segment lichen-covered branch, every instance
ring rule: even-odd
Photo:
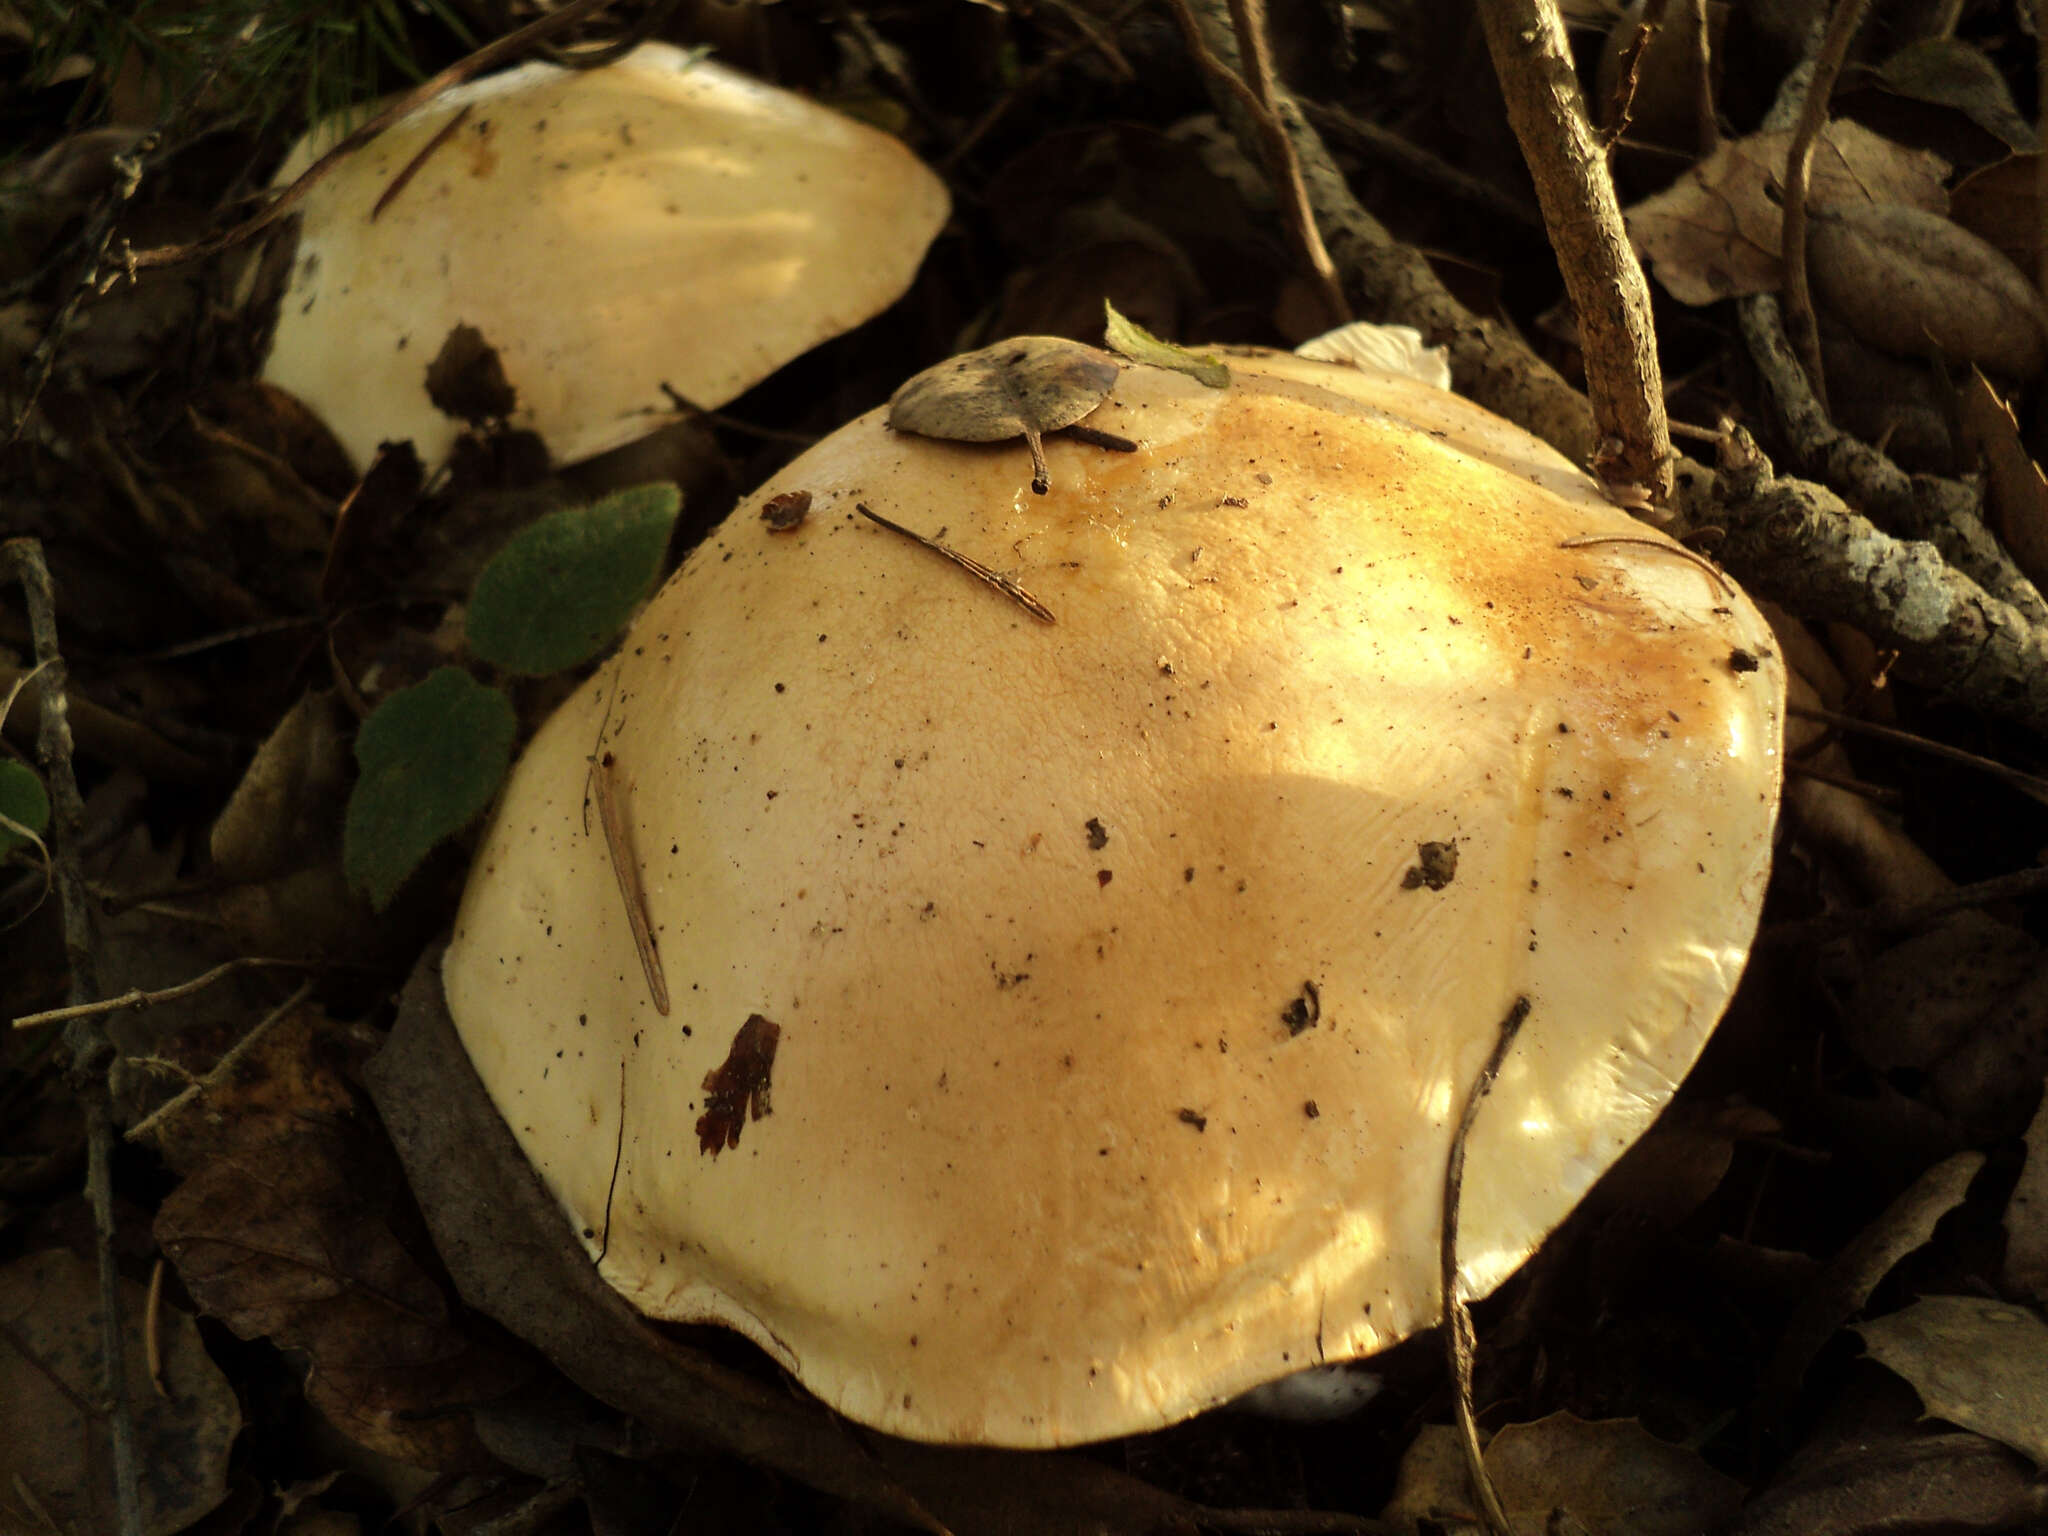
[[[1798,467],[1853,498],[1882,528],[1901,537],[1928,540],[1961,571],[2032,625],[2048,625],[2048,603],[2012,560],[1984,520],[1980,493],[1966,482],[1932,475],[1908,475],[1883,453],[1836,427],[1812,390],[1785,331],[1776,295],[1757,295],[1738,305],[1742,334],[1768,392]]]
[[[2048,627],[2038,626],[1949,563],[1931,542],[1894,538],[1821,485],[1776,476],[1749,438],[1737,429],[1730,434],[1717,475],[1696,464],[1681,463],[1673,498],[1685,526],[1724,531],[1715,553],[1755,593],[1778,600],[1806,617],[1852,623],[1878,644],[1899,649],[1901,676],[1942,696],[2048,734]]]
[[[1598,440],[1592,466],[1603,483],[1645,491],[1654,504],[1669,490],[1671,449],[1647,282],[1628,238],[1605,155],[1590,123],[1556,0],[1481,0],[1480,15],[1510,121],[1529,167],[1561,274],[1576,314]]]

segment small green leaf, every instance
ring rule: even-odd
[[[11,758],[0,759],[0,815],[39,836],[45,832],[49,823],[51,810],[46,791],[39,777],[27,764]],[[9,828],[0,825],[0,857],[26,844],[28,839]]]
[[[671,483],[658,483],[622,490],[586,507],[570,508],[543,516],[509,539],[478,579],[466,620],[467,641],[478,656],[513,673],[538,676],[555,673],[590,659],[614,638],[658,577],[671,530],[681,507],[680,491]]]
[[[1215,356],[1197,354],[1161,339],[1120,313],[1106,298],[1104,304],[1106,315],[1105,343],[1112,350],[1135,362],[1184,372],[1209,388],[1227,388],[1231,377],[1227,366]]]
[[[346,810],[343,853],[346,878],[381,910],[436,844],[459,831],[487,807],[509,767],[516,719],[511,703],[500,691],[478,683],[458,668],[442,667],[422,682],[386,698],[361,726],[354,748],[360,771]]]

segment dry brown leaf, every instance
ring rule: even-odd
[[[98,1281],[91,1267],[66,1250],[30,1254],[0,1268],[0,1528],[12,1533],[48,1529],[37,1515],[46,1514],[65,1530],[112,1531],[119,1527],[113,1504],[107,1419],[101,1410]],[[219,1504],[227,1490],[229,1453],[242,1421],[234,1390],[207,1353],[192,1317],[174,1307],[160,1307],[157,1326],[166,1396],[159,1395],[150,1379],[144,1342],[145,1288],[124,1279],[120,1284],[125,1335],[126,1396],[136,1437],[145,1536],[163,1536],[184,1529]]]
[[[2038,152],[2015,155],[1971,174],[1953,189],[1951,216],[1956,223],[1997,248],[2024,273],[2039,274],[2042,254],[2042,233],[2040,180],[2042,155]]]
[[[1926,1296],[1900,1312],[1856,1326],[1869,1355],[1911,1383],[1928,1414],[1994,1439],[2048,1468],[2048,1325],[2027,1309],[1986,1297]]]
[[[1778,1413],[1787,1410],[1812,1360],[1829,1339],[1864,1305],[1874,1288],[1898,1262],[1930,1239],[1939,1218],[1960,1204],[1985,1160],[1981,1152],[1959,1152],[1926,1171],[1831,1261],[1790,1318],[1765,1377],[1764,1398]]]
[[[2037,584],[2048,583],[2048,480],[2023,443],[2014,413],[1980,370],[1975,370],[1960,391],[1960,431],[1969,459],[1981,464],[1986,474],[1986,499],[1994,527],[2023,572]]]
[[[1858,72],[1846,86],[1869,85],[1900,98],[1957,113],[2009,150],[2032,150],[2037,142],[2034,130],[2019,113],[2002,74],[1981,48],[1953,36],[1928,38],[1907,45],[1881,65]]]
[[[2023,1461],[1996,1444],[1973,1434],[1856,1437],[1820,1456],[1802,1457],[1801,1465],[1750,1503],[1726,1536],[1881,1536],[1885,1533],[1941,1532],[1948,1536],[1993,1536],[2025,1527],[2048,1509],[2048,1488],[2031,1476]]]
[[[2003,376],[2027,380],[2048,366],[2048,303],[2017,268],[1995,249],[1941,215],[1895,203],[1815,208],[1809,227],[1809,269],[1815,294],[1870,346],[1913,357],[1932,350]]]
[[[461,1467],[483,1456],[464,1406],[508,1391],[529,1367],[484,1341],[452,1311],[440,1286],[399,1241],[392,1222],[404,1223],[404,1199],[342,1072],[363,1046],[309,1009],[277,1024],[244,1058],[230,1080],[213,1086],[166,1123],[159,1138],[167,1157],[188,1176],[157,1214],[156,1236],[200,1307],[244,1338],[263,1337],[309,1358],[306,1397],[352,1439],[383,1454],[438,1471]]]
[[[950,359],[910,378],[894,393],[889,406],[889,424],[895,430],[956,442],[990,443],[1022,436],[1030,447],[1034,471],[1031,489],[1043,495],[1049,485],[1040,436],[1079,421],[1104,400],[1118,377],[1121,365],[1107,352],[1059,337],[1020,337]]]
[[[217,871],[230,880],[259,880],[330,856],[337,845],[341,811],[352,775],[348,747],[352,723],[331,692],[311,690],[294,704],[258,750],[212,830],[209,847]]]
[[[1740,1140],[1776,1135],[1782,1128],[1777,1119],[1761,1108],[1735,1100],[1702,1104],[1683,1102],[1674,1105],[1602,1178],[1589,1202],[1597,1202],[1600,1209],[1627,1212],[1667,1230],[1681,1223],[1716,1193],[1732,1162],[1735,1147]]]
[[[1634,1420],[1586,1421],[1564,1412],[1537,1421],[1506,1426],[1487,1444],[1483,1459],[1518,1536],[1538,1536],[1560,1529],[1586,1532],[1588,1536],[1687,1536],[1721,1527],[1742,1503],[1743,1485],[1709,1467],[1694,1451],[1658,1440]],[[1477,1521],[1455,1432],[1447,1426],[1425,1426],[1403,1457],[1395,1496],[1381,1519],[1413,1526],[1424,1520],[1451,1527]],[[1557,1524],[1557,1511],[1569,1524]]]
[[[1627,210],[1628,229],[1640,252],[1653,263],[1660,282],[1680,302],[1697,305],[1781,287],[1782,216],[1774,195],[1781,184],[1791,133],[1784,131],[1758,134],[1725,143],[1666,190]],[[1814,148],[1808,204],[1813,210],[1890,202],[1943,214],[1948,202],[1941,183],[1948,167],[1934,155],[1903,148],[1845,119],[1829,123]]]
[[[2022,1171],[2006,1207],[2005,1224],[2007,1239],[2004,1281],[2011,1290],[2048,1300],[2048,1096],[2044,1098],[2026,1134],[2026,1153]]]

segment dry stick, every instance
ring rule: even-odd
[[[132,1407],[127,1398],[126,1341],[116,1259],[111,1168],[115,1137],[106,1075],[115,1053],[100,1018],[81,1016],[65,1034],[71,1085],[84,1103],[88,1144],[86,1191],[94,1220],[100,1316],[101,1402],[109,1421],[115,1505],[120,1536],[143,1536],[139,1457]],[[78,1001],[92,997],[98,987],[93,917],[76,857],[84,825],[83,804],[73,771],[66,688],[67,671],[59,644],[53,583],[38,540],[20,537],[0,546],[0,554],[23,590],[41,683],[37,752],[49,784],[53,810],[51,835],[63,936],[70,973],[69,995]]]
[[[1294,140],[1279,114],[1281,94],[1266,51],[1262,0],[1229,0],[1231,27],[1240,55],[1251,55],[1242,75],[1212,46],[1189,0],[1170,0],[1189,52],[1213,83],[1231,95],[1254,129],[1261,157],[1293,243],[1320,290],[1334,325],[1348,322],[1353,316],[1336,268],[1317,224]]]
[[[1529,165],[1567,292],[1577,314],[1596,429],[1599,434],[1592,467],[1604,484],[1646,494],[1653,506],[1662,503],[1670,491],[1672,456],[1647,283],[1630,244],[1603,150],[1591,127],[1556,0],[1481,0],[1480,13],[1510,122]]]
[[[277,1023],[293,1014],[311,995],[313,984],[305,981],[280,1004],[265,1015],[233,1046],[219,1057],[204,1078],[192,1082],[166,1102],[127,1130],[125,1140],[137,1142],[154,1133],[160,1125],[207,1091],[227,1080],[253,1048]]]
[[[1450,194],[1492,216],[1517,225],[1539,230],[1543,227],[1540,211],[1518,196],[1446,162],[1432,152],[1381,125],[1361,118],[1342,107],[1303,99],[1297,104],[1310,122],[1354,151],[1383,163],[1437,191]]]
[[[456,133],[472,112],[474,106],[465,103],[394,176],[373,204],[368,216],[373,224],[401,194],[437,151]]]
[[[563,6],[472,52],[386,106],[336,144],[256,214],[225,232],[202,241],[129,252],[123,262],[129,273],[212,257],[243,243],[295,208],[342,161],[397,122],[451,88],[512,59],[593,13],[610,0],[569,0]]]
[[[939,541],[919,533],[874,512],[864,503],[855,503],[857,511],[880,526],[904,536],[950,561],[1017,604],[1033,617],[1049,624],[1056,622],[1055,614],[1042,602],[1013,579]]]
[[[60,1022],[100,1019],[109,1014],[131,1009],[138,1010],[193,995],[242,970],[268,968],[313,969],[317,963],[287,958],[242,957],[219,964],[196,977],[169,987],[151,990],[135,989],[115,997],[91,1001],[16,1017],[12,1022],[15,1029],[25,1029]]]
[[[1498,1026],[1497,1037],[1480,1071],[1470,1086],[1451,1142],[1445,1169],[1440,1247],[1440,1281],[1445,1321],[1445,1340],[1454,1389],[1458,1433],[1475,1495],[1492,1536],[1512,1536],[1512,1529],[1485,1468],[1473,1408],[1473,1371],[1475,1340],[1470,1315],[1459,1292],[1457,1242],[1467,1143],[1482,1102],[1489,1092],[1512,1045],[1532,1009],[1529,997],[1518,996]]]
[[[1836,0],[1819,49],[1786,160],[1783,190],[1781,253],[1784,277],[1783,294],[1790,335],[1822,411],[1829,410],[1817,321],[1810,292],[1807,269],[1807,205],[1812,155],[1816,141],[1827,122],[1832,91],[1867,8],[1868,0]]]
[[[1825,708],[1787,704],[1787,715],[1823,722],[1849,733],[1863,735],[1982,772],[2033,798],[2048,802],[2048,780],[1986,757],[1916,734]]]

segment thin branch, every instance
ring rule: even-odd
[[[1488,215],[1530,229],[1543,230],[1541,211],[1520,197],[1463,170],[1382,125],[1366,120],[1339,106],[1303,99],[1297,104],[1316,127],[1358,153],[1374,159],[1423,184],[1434,193],[1445,193],[1463,200]]]
[[[1296,251],[1319,288],[1334,327],[1354,318],[1334,263],[1317,224],[1294,141],[1278,110],[1283,96],[1270,63],[1263,24],[1263,0],[1227,0],[1239,54],[1250,53],[1250,63],[1241,75],[1211,44],[1189,0],[1169,0],[1189,52],[1214,85],[1229,93],[1255,128],[1261,158]]]
[[[1473,1326],[1460,1289],[1457,1244],[1467,1143],[1481,1107],[1532,1008],[1527,995],[1517,997],[1497,1027],[1496,1038],[1480,1070],[1468,1088],[1447,1156],[1443,1188],[1439,1260],[1446,1347],[1454,1389],[1458,1433],[1475,1497],[1492,1536],[1512,1536],[1512,1528],[1486,1470],[1477,1432],[1472,1383],[1475,1349]]]
[[[1670,489],[1672,457],[1648,286],[1626,232],[1605,154],[1589,119],[1556,0],[1481,0],[1480,14],[1512,126],[1530,169],[1565,286],[1577,316],[1598,441],[1591,466],[1604,484],[1646,492],[1652,506],[1661,503]]]
[[[192,1082],[166,1102],[127,1130],[125,1139],[133,1143],[154,1134],[160,1125],[181,1111],[196,1099],[228,1079],[254,1047],[277,1023],[293,1014],[312,993],[312,982],[304,982],[287,999],[261,1018],[236,1044],[218,1058],[205,1077]]]
[[[2048,780],[1986,757],[1916,734],[1825,708],[1788,704],[1787,713],[1792,716],[1823,722],[1846,732],[1862,735],[1970,768],[1994,778],[2035,799],[2048,803]]]
[[[50,840],[73,1000],[91,999],[98,991],[97,952],[93,918],[78,860],[85,814],[73,767],[66,684],[68,671],[60,649],[54,586],[38,540],[20,537],[0,545],[0,562],[22,586],[40,681],[37,754],[44,768],[53,809]],[[120,1536],[143,1536],[139,1454],[133,1411],[127,1395],[126,1345],[119,1271],[115,1260],[112,1173],[114,1132],[106,1072],[115,1052],[102,1023],[95,1018],[79,1020],[65,1035],[71,1083],[84,1104],[88,1150],[86,1191],[94,1222],[100,1317],[100,1394],[108,1415],[115,1505]]]
[[[1807,204],[1812,152],[1829,116],[1829,104],[1849,48],[1867,10],[1868,0],[1836,0],[1820,47],[1787,156],[1783,190],[1781,254],[1784,274],[1784,303],[1790,334],[1823,412],[1829,410],[1818,328],[1807,276]]]
[[[15,1029],[33,1028],[53,1023],[100,1019],[109,1014],[131,1009],[137,1010],[181,999],[211,987],[230,975],[243,970],[263,968],[293,968],[302,970],[316,968],[317,963],[286,958],[240,957],[216,966],[198,976],[166,988],[148,990],[134,989],[115,997],[86,1002],[16,1017],[12,1022]]]

